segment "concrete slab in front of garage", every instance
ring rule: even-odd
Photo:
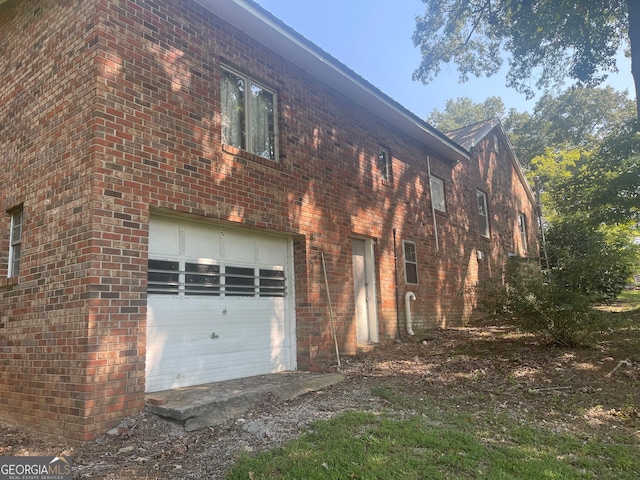
[[[345,377],[338,373],[313,373],[296,371],[264,375],[162,391],[147,394],[146,410],[151,413],[180,422],[189,431],[220,424],[228,420],[242,415],[265,399],[270,394],[283,401],[342,382]]]

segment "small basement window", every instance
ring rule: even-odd
[[[403,241],[403,248],[405,264],[405,277],[406,283],[411,284],[418,284],[417,260],[416,243],[408,241]]]

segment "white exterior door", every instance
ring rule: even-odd
[[[352,255],[355,301],[356,325],[356,330],[357,344],[378,343],[378,327],[376,306],[373,245],[373,241],[362,239],[352,239]]]
[[[151,218],[149,240],[146,388],[149,392],[295,369],[295,334],[290,261],[291,243],[287,238],[167,218],[157,216]]]

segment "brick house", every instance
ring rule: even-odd
[[[90,440],[143,407],[146,392],[294,369],[304,370],[336,361],[325,280],[326,275],[341,355],[407,337],[408,325],[418,339],[426,329],[466,324],[476,310],[476,283],[497,274],[510,254],[537,257],[536,213],[533,198],[498,120],[443,135],[249,0],[0,0],[0,412],[0,419],[76,440]]]

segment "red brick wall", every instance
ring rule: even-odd
[[[302,369],[335,359],[320,253],[325,254],[341,353],[356,354],[351,248],[351,238],[361,236],[375,240],[378,312],[381,342],[393,341],[397,328],[393,230],[397,232],[400,324],[404,326],[404,292],[414,290],[414,330],[463,324],[472,314],[478,271],[495,272],[513,246],[517,206],[534,219],[508,159],[491,157],[488,148],[470,161],[455,165],[433,154],[412,139],[228,25],[194,2],[173,0],[137,1],[44,1],[34,4],[12,0],[0,7],[0,28],[7,33],[1,67],[10,74],[0,85],[0,118],[10,118],[0,126],[1,198],[3,210],[24,204],[24,257],[18,284],[0,287],[0,329],[8,342],[0,350],[0,417],[76,439],[88,439],[142,407],[144,396],[147,236],[150,213],[160,211],[274,231],[294,237],[296,321],[298,364]],[[220,67],[224,64],[236,68],[278,92],[279,161],[263,160],[220,143]],[[437,216],[439,248],[436,252],[426,169],[427,154],[434,174],[445,180],[448,214]],[[479,237],[475,191],[480,185],[488,194],[493,237],[488,241]],[[402,240],[416,242],[419,261],[419,285],[405,286]],[[383,183],[377,165],[378,147],[386,147],[393,158],[393,182]],[[0,269],[6,269],[8,217],[0,216]],[[484,264],[476,259],[477,248],[488,253]]]
[[[111,272],[125,270],[136,262],[134,252],[121,252],[124,269],[109,260],[115,260],[115,251],[106,250],[104,229],[122,229],[126,221],[111,215],[112,209],[97,181],[92,144],[101,141],[93,132],[94,105],[97,83],[96,46],[99,42],[96,2],[58,1],[31,2],[10,0],[0,6],[0,23],[2,31],[0,69],[4,73],[0,87],[0,211],[24,205],[21,267],[17,279],[0,279],[0,418],[45,432],[79,440],[89,439],[121,417],[139,411],[144,401],[144,345],[138,341],[144,330],[144,272],[133,282],[122,281]],[[6,278],[10,215],[0,216],[0,274]],[[136,299],[122,301],[112,296],[115,290]]]

